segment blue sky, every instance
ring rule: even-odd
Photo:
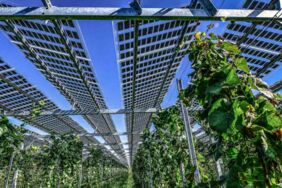
[[[78,21],[93,64],[94,70],[107,105],[110,108],[123,108],[119,73],[113,36],[112,21],[91,21],[85,20],[83,21]],[[16,71],[26,77],[28,81],[34,85],[62,109],[70,109],[71,105],[66,100],[45,78],[35,67],[32,63],[28,61],[16,46],[9,41],[5,34],[1,31],[0,36],[1,45],[0,52],[0,56],[5,62],[14,67]],[[53,4],[57,6],[97,6],[104,7],[108,6],[127,7],[130,1],[126,0],[92,0],[94,1],[86,0],[52,0]],[[185,0],[142,0],[141,3],[143,7],[179,7],[189,5],[189,1]],[[187,57],[185,57],[182,62],[180,67],[175,77],[183,80],[184,85],[188,85],[188,79],[187,75],[192,71]],[[163,102],[162,107],[166,107],[174,104],[177,97],[177,88],[174,80]],[[242,4],[242,0],[235,1],[225,0],[214,0],[215,6],[223,8],[239,8]],[[0,0],[0,2],[13,3],[11,4],[18,5],[41,6],[41,0]],[[124,119],[124,115],[114,115],[112,116],[118,132],[124,132],[126,131]],[[282,67],[282,66],[278,69],[264,78],[269,84],[281,79]],[[223,33],[228,22],[214,22],[216,26],[213,31],[218,34]],[[94,130],[79,116],[71,116],[86,129],[90,132]],[[202,22],[198,29],[203,32],[210,22]],[[127,142],[126,136],[122,136],[122,141]],[[97,138],[102,142],[103,142],[103,139]],[[38,130],[31,128],[37,132]],[[14,122],[19,123],[14,120]]]

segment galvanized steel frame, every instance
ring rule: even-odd
[[[0,8],[0,20],[8,20],[16,19],[14,20],[29,19],[35,19],[52,20],[56,19],[95,20],[142,20],[146,19],[153,20],[203,20],[205,21],[210,20],[222,20],[223,18],[228,21],[266,21],[273,18],[276,13],[279,11],[277,10],[255,10],[233,9],[217,9],[217,11],[212,17],[210,12],[206,9],[173,8],[142,8],[142,13],[139,15],[135,9],[131,8],[121,8],[79,7],[51,7],[47,9],[44,7],[6,7],[4,8]],[[274,18],[274,19],[278,21],[282,21],[282,18]]]

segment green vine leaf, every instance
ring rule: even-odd
[[[282,127],[282,118],[273,113],[269,114],[266,116],[266,117],[268,125],[269,126],[273,127],[274,128],[278,128]]]
[[[243,71],[248,74],[250,74],[250,72],[249,68],[247,64],[247,62],[245,58],[242,57],[240,58],[235,59],[234,63],[237,67],[239,69]]]
[[[207,93],[212,94],[219,94],[222,88],[222,87],[221,83],[214,83],[216,84],[209,85],[207,88]]]
[[[220,99],[216,101],[211,108],[208,114],[208,120],[210,127],[221,133],[225,132],[230,126],[232,122],[232,115],[227,111],[225,110],[227,109],[226,102],[222,99]]]
[[[230,157],[230,159],[236,159],[238,155],[239,151],[235,148],[230,148],[232,149],[229,149],[227,153],[228,157]]]
[[[210,33],[209,35],[212,40],[218,40],[218,38],[214,33]]]
[[[239,84],[240,84],[240,80],[237,75],[236,71],[233,69],[231,69],[230,72],[229,72],[227,77],[225,83],[226,84],[230,86],[235,86]]]
[[[203,111],[199,112],[197,117],[208,131],[207,135],[214,136],[217,140],[210,153],[217,159],[220,157],[224,160],[229,172],[224,174],[224,181],[227,187],[274,187],[279,183],[282,172],[279,168],[282,157],[281,152],[276,152],[282,150],[281,137],[282,139],[282,116],[278,106],[282,97],[277,94],[273,94],[267,84],[260,79],[252,75],[247,63],[246,59],[240,56],[240,50],[237,45],[224,40],[223,38],[211,33],[208,37],[203,37],[199,34],[197,40],[191,43],[189,50],[187,51],[194,70],[193,75],[193,95],[199,103],[203,107]],[[261,94],[257,96],[253,93],[253,89],[258,90]],[[237,74],[238,70],[242,71],[247,74],[239,75]],[[191,93],[191,86],[185,90]],[[192,97],[185,95],[184,100]],[[190,105],[191,101],[187,100],[186,105]]]
[[[222,48],[229,52],[229,53],[237,55],[241,53],[241,52],[238,47],[238,46],[229,42],[225,41],[224,41],[221,46],[222,46]]]

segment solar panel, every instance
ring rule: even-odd
[[[14,112],[15,114],[19,111],[31,111],[34,109],[34,105],[40,101],[44,101],[45,105],[41,110],[48,111],[59,110],[59,108],[42,93],[29,83],[24,77],[19,74],[12,68],[7,64],[0,59],[0,109],[9,112]],[[52,115],[48,116],[40,116],[32,118],[25,116],[21,116],[15,117],[21,120],[49,133],[61,134],[72,133],[80,135],[81,138],[84,144],[89,145],[95,144],[96,147],[101,147],[106,154],[113,156],[117,161],[118,159],[113,155],[92,136],[77,123],[68,116],[59,116]],[[40,139],[36,133],[32,133],[25,136],[25,144],[29,144],[33,143],[39,145],[44,144],[44,139]],[[123,162],[125,165],[125,161],[120,161]]]
[[[262,77],[269,73],[273,70],[281,66],[282,60],[282,24],[278,22],[272,21],[266,22],[256,22],[252,23],[248,22],[233,22],[228,25],[226,31],[223,35],[224,38],[239,45],[243,55],[247,60],[251,71],[258,76]],[[273,3],[274,1],[267,3],[261,0],[246,0],[243,5],[243,8],[250,9],[273,9],[277,5]]]
[[[58,110],[59,108],[42,93],[29,83],[24,77],[19,74],[12,68],[7,64],[0,60],[0,99],[1,109],[15,112],[20,111],[32,111],[37,103],[40,101],[44,101],[45,104],[42,110]],[[53,132],[58,134],[73,133],[86,134],[87,132],[81,127],[77,123],[67,116],[39,116],[34,118],[28,117],[17,117],[21,120],[31,122],[33,126],[48,132],[50,133]],[[93,138],[92,141],[96,141]]]
[[[91,64],[91,59],[90,59],[82,38],[80,32],[78,25],[74,22],[69,20],[43,21],[39,20],[34,20],[30,21],[26,20],[24,21],[8,21],[2,22],[1,27],[8,35],[13,43],[17,45],[26,56],[41,72],[66,98],[71,103],[79,110],[107,109]],[[97,132],[101,133],[116,132],[114,125],[110,116],[106,114],[102,115],[98,114],[99,115],[91,115],[83,116],[86,120]],[[109,143],[114,143],[119,144],[120,140],[119,136],[103,136],[104,140]],[[123,147],[120,145],[112,145],[113,149],[123,151]]]
[[[142,21],[139,26],[138,35],[136,74],[135,84],[133,83],[134,65],[134,21],[119,21],[114,23],[115,40],[116,40],[118,55],[118,63],[120,67],[122,86],[123,99],[125,108],[132,108],[132,103],[137,108],[147,108],[158,107],[162,101],[167,91],[181,61],[184,56],[198,24],[197,22],[173,21]],[[149,125],[151,114],[134,114],[133,127],[131,131],[132,115],[127,114],[125,118],[126,120],[127,132],[139,132],[143,131],[145,127]],[[130,144],[132,142],[136,145],[133,149],[133,154],[137,151],[137,145],[141,135],[134,135],[128,134]],[[133,101],[133,87],[135,87],[135,101]],[[182,48],[178,50],[178,45],[181,43]]]

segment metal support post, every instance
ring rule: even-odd
[[[13,163],[14,161],[15,155],[15,151],[14,151],[11,156],[10,158],[8,171],[7,171],[6,175],[5,184],[5,188],[8,188],[9,186],[9,179],[12,168]]]
[[[226,21],[267,21],[272,20],[281,21],[282,19],[274,16],[280,11],[276,10],[259,10],[237,9],[217,9],[216,15],[210,16],[208,11],[202,9],[174,8],[170,9],[158,8],[142,8],[142,13],[139,15],[137,11],[133,8],[102,7],[56,7],[54,6],[50,8],[42,7],[0,7],[0,20],[14,20],[37,19],[47,20],[62,19],[73,19],[80,20],[78,19],[91,20],[142,20],[146,19],[153,20],[183,20],[187,21],[192,20],[220,20],[224,17]]]
[[[222,159],[218,159],[216,162],[216,166],[218,178],[219,180],[223,174],[221,166],[222,162]]]
[[[17,186],[17,182],[19,173],[19,168],[17,167],[15,171],[13,176],[12,183],[11,187],[14,188],[18,187]],[[24,148],[24,143],[21,143],[20,146],[20,153]]]
[[[195,173],[194,174],[195,182],[198,183],[201,181],[200,174],[197,163],[197,158],[193,141],[192,129],[191,128],[189,116],[187,108],[186,108],[181,100],[180,99],[180,103],[181,111],[185,128],[186,137],[187,137],[189,153],[192,164],[192,165],[196,167]],[[179,93],[182,89],[182,84],[181,80],[177,80],[177,86]]]

